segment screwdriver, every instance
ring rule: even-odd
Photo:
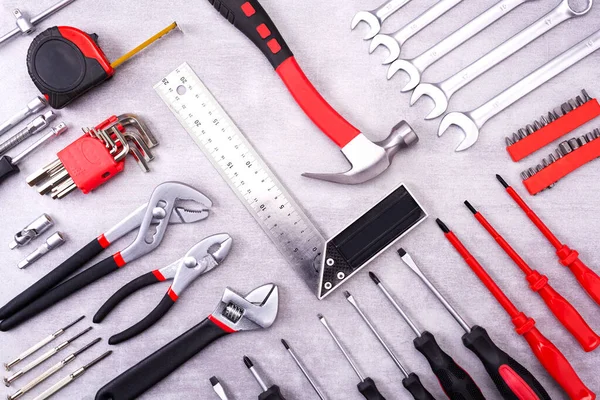
[[[465,205],[473,214],[477,220],[495,240],[524,273],[532,291],[537,292],[542,298],[554,315],[561,323],[577,340],[586,352],[590,352],[597,348],[600,344],[600,338],[592,329],[574,307],[556,291],[548,282],[548,278],[531,268],[509,244],[477,210],[466,200]]]
[[[600,306],[600,277],[579,259],[579,253],[561,242],[519,195],[500,175],[496,175],[497,180],[505,187],[507,192],[525,213],[533,223],[556,249],[556,253],[562,265],[567,266],[572,273],[591,298]]]
[[[538,330],[535,325],[535,320],[527,316],[516,307],[504,293],[482,266],[466,248],[458,238],[441,220],[437,218],[436,222],[448,240],[486,287],[510,316],[516,332],[525,338],[536,357],[558,384],[562,387],[572,400],[594,400],[596,396],[581,380],[569,362],[559,349]]]
[[[485,398],[477,385],[467,372],[462,368],[446,353],[441,349],[433,334],[427,331],[421,332],[406,313],[400,306],[377,276],[372,271],[368,274],[375,283],[417,336],[413,343],[416,349],[423,354],[429,363],[432,370],[438,379],[442,388],[448,397],[452,400],[459,400],[472,399],[485,400]]]
[[[245,355],[243,358],[245,364],[252,374],[256,380],[263,391],[258,397],[259,400],[286,400],[281,393],[280,389],[277,385],[273,385],[268,388],[264,381],[254,366],[251,360]]]
[[[290,355],[310,384],[321,400],[326,400],[325,396],[318,387],[306,368],[289,345],[284,339],[280,339],[282,343]]]
[[[410,392],[415,400],[433,400],[435,399],[422,384],[418,376],[414,373],[409,373],[399,360],[392,350],[388,345],[362,310],[352,295],[346,290],[345,295],[347,300],[355,309],[389,355],[405,377],[402,382],[404,387]]]
[[[403,249],[399,249],[398,252],[402,260],[422,281],[437,298],[458,323],[467,332],[462,337],[463,344],[479,358],[503,398],[507,400],[550,400],[550,396],[536,378],[523,366],[498,347],[493,341],[485,329],[480,326],[470,326],[450,304],[425,275],[407,252]]]
[[[219,380],[214,376],[210,378],[210,382],[213,388],[213,389],[217,395],[221,400],[229,400],[225,391]]]
[[[357,386],[360,393],[368,400],[386,400],[376,387],[374,380],[368,377],[366,379],[358,367],[330,327],[323,315],[317,314],[320,321],[324,326],[355,372],[361,382]]]

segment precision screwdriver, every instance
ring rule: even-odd
[[[214,376],[210,378],[210,382],[213,388],[213,389],[217,395],[221,400],[229,400],[227,395],[223,387],[218,379]]]
[[[448,397],[452,400],[461,400],[470,399],[485,400],[485,398],[477,385],[468,373],[456,363],[454,359],[441,349],[433,334],[427,331],[421,332],[416,326],[404,310],[400,306],[377,276],[372,271],[368,274],[375,283],[417,336],[413,342],[416,349],[423,354],[429,363],[432,370],[438,379],[442,388]]]
[[[533,223],[547,239],[556,250],[556,253],[562,265],[568,267],[579,283],[596,303],[600,306],[600,277],[579,259],[579,253],[561,242],[519,195],[500,175],[495,175],[499,182],[503,185],[507,192]]]
[[[252,374],[259,385],[263,391],[258,397],[258,400],[286,400],[281,393],[280,389],[277,385],[273,385],[268,388],[264,381],[254,366],[251,360],[245,355],[243,359],[245,364]]]
[[[294,361],[308,381],[318,396],[322,400],[326,400],[325,396],[318,387],[306,368],[296,355],[287,342],[283,339],[280,340]]]
[[[325,318],[322,314],[318,314],[319,319],[329,333],[332,338],[359,378],[361,382],[357,386],[360,393],[368,400],[386,400],[376,387],[374,380],[368,377],[365,379],[363,374],[355,363],[330,327]]]
[[[509,315],[517,333],[525,338],[536,357],[552,377],[565,391],[572,400],[594,400],[596,396],[581,380],[569,362],[559,349],[538,330],[535,325],[535,320],[527,316],[516,307],[481,265],[467,249],[458,238],[441,220],[437,219],[437,223],[447,239],[499,303]]]
[[[478,325],[470,326],[452,306],[420,269],[409,254],[403,249],[399,249],[398,252],[402,260],[422,281],[437,298],[458,323],[466,332],[462,337],[462,341],[465,347],[472,351],[480,360],[500,393],[505,400],[550,400],[550,397],[538,380],[523,366],[498,347],[493,341],[485,329]]]
[[[465,203],[466,207],[472,212],[476,219],[486,230],[524,273],[532,291],[538,293],[542,298],[550,310],[559,321],[577,340],[586,352],[590,352],[597,348],[600,344],[600,338],[587,323],[575,308],[554,289],[548,282],[548,278],[531,268],[510,245],[493,227],[485,218],[482,214],[475,209],[467,200]]]
[[[392,350],[388,345],[362,310],[352,295],[346,290],[345,295],[347,300],[355,309],[389,355],[405,377],[402,381],[403,385],[412,395],[415,400],[436,400],[422,384],[418,376],[414,373],[409,373],[399,360]]]

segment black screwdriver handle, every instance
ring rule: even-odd
[[[260,400],[286,400],[281,393],[280,389],[277,385],[273,385],[266,391],[260,394],[258,398]]]
[[[99,390],[96,395],[95,400],[134,400],[165,378],[188,361],[198,353],[216,340],[228,334],[209,319],[205,319],[200,323],[118,376]]]
[[[462,368],[446,353],[441,349],[433,335],[428,332],[424,332],[421,337],[416,338],[414,341],[415,348],[425,356],[447,396],[452,400],[485,400],[485,398],[477,385],[468,373]]]
[[[0,158],[0,184],[9,177],[19,172],[19,168],[18,165],[12,163],[12,159],[6,155]]]
[[[104,249],[97,238],[89,243],[57,267],[36,282],[13,299],[0,309],[0,320],[5,320],[35,301],[72,274],[103,251]]]
[[[419,378],[415,373],[410,373],[408,377],[402,380],[404,386],[412,395],[415,400],[435,400],[435,399],[428,390],[424,387]]]
[[[371,378],[367,378],[357,385],[359,392],[368,400],[386,400],[383,396],[379,391],[376,386],[375,382]]]
[[[465,334],[462,339],[464,345],[480,359],[489,375],[504,399],[509,400],[531,399],[550,400],[550,397],[544,388],[530,372],[523,366],[499,348],[494,343],[484,328],[477,326],[473,326],[470,333]]]

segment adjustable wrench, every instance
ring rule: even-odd
[[[367,40],[371,39],[379,33],[383,22],[412,0],[389,0],[375,10],[367,11],[359,11],[354,17],[352,21],[352,31],[356,28],[360,22],[366,22],[369,26],[369,31],[363,40]]]
[[[401,91],[406,92],[412,90],[420,83],[423,72],[432,65],[476,35],[524,3],[531,0],[501,0],[490,8],[437,44],[413,59],[398,59],[391,64],[387,76],[389,80],[400,70],[404,71],[409,75],[410,81]]]
[[[385,46],[388,50],[390,54],[382,64],[390,64],[400,56],[401,49],[405,42],[414,36],[429,25],[442,16],[451,9],[464,0],[441,0],[399,30],[391,34],[379,34],[374,37],[370,46],[369,52],[373,53],[377,47],[381,45]]]
[[[437,118],[447,111],[450,99],[454,94],[474,80],[541,36],[567,20],[585,15],[589,12],[593,4],[593,0],[588,0],[586,9],[579,11],[573,10],[569,4],[569,0],[562,0],[558,6],[540,19],[459,72],[439,83],[421,83],[415,89],[412,95],[410,104],[414,105],[424,94],[428,96],[435,102],[435,107],[426,118],[428,120]]]
[[[480,129],[487,121],[551,79],[563,72],[600,48],[600,30],[590,36],[550,61],[495,97],[476,109],[469,112],[453,112],[446,115],[441,122],[437,136],[442,136],[451,125],[456,125],[464,131],[465,138],[455,151],[462,151],[471,147],[478,140]]]

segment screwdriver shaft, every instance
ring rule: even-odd
[[[286,341],[282,339],[282,343],[291,356],[294,361],[299,368],[314,390],[321,400],[326,400],[325,396],[318,387],[308,371],[292,349]]]
[[[364,376],[358,367],[348,353],[335,334],[329,326],[324,316],[319,313],[318,317],[321,322],[329,333],[332,338],[347,360],[354,370],[356,374],[363,383],[365,380]]]

